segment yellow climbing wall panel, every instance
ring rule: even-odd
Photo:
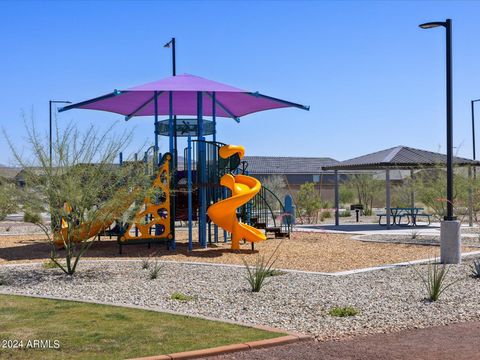
[[[170,166],[171,154],[165,154],[162,164],[159,169],[158,173],[148,194],[144,200],[144,204],[135,215],[133,223],[129,225],[124,234],[120,239],[121,242],[140,240],[169,239],[173,238],[170,215],[171,206],[170,201]]]

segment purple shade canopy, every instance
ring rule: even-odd
[[[215,96],[215,115],[219,117],[226,117],[233,118],[238,121],[238,117],[265,110],[289,107],[296,107],[309,111],[309,107],[264,95],[257,92],[251,92],[224,84],[188,74],[183,74],[123,90],[116,90],[112,93],[89,100],[67,106],[58,111],[63,111],[73,109],[86,109],[107,111],[125,115],[127,120],[134,116],[150,116],[155,115],[155,94],[157,94],[157,115],[170,115],[170,92],[172,96],[172,115],[197,115],[197,93],[202,91],[202,113],[206,116],[212,116],[213,110],[212,100]]]

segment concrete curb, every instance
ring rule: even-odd
[[[162,355],[152,356],[130,359],[128,360],[160,360],[195,359],[226,354],[230,353],[255,349],[264,348],[288,344],[296,342],[310,340],[310,337],[303,335],[288,335],[275,338],[255,341],[222,346],[205,349]]]

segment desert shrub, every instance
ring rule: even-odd
[[[310,222],[316,222],[316,218],[318,211],[322,208],[322,203],[321,198],[319,192],[315,188],[315,183],[306,183],[301,185],[299,190],[297,194],[297,198],[296,202],[297,206],[297,210],[299,213],[300,217],[304,216],[308,217]]]
[[[480,261],[479,259],[475,259],[477,260],[474,260],[472,265],[471,266],[471,270],[472,276],[476,278],[480,278]]]
[[[329,315],[335,317],[343,317],[354,316],[358,314],[358,310],[351,306],[342,307],[336,306],[329,310]]]
[[[58,266],[56,262],[52,261],[52,259],[48,259],[50,260],[47,260],[42,263],[42,267],[46,269],[49,269],[58,268]]]
[[[351,216],[351,212],[348,210],[344,210],[346,211],[341,211],[339,214],[340,217],[349,217]]]
[[[432,262],[429,262],[427,268],[426,274],[422,274],[418,269],[414,267],[414,269],[417,273],[421,279],[427,294],[427,299],[430,301],[437,301],[444,292],[458,281],[447,282],[450,268],[448,265],[443,264],[439,264],[436,259]]]
[[[332,214],[328,211],[322,211],[320,216],[320,220],[323,221],[326,219],[328,219],[332,217]]]
[[[5,182],[0,179],[0,221],[4,220],[7,215],[14,213],[18,210],[17,197],[17,191],[14,185],[10,183]]]
[[[173,300],[184,301],[191,301],[195,299],[195,297],[184,294],[180,292],[174,292],[171,296],[170,298]]]

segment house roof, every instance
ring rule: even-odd
[[[392,168],[400,169],[424,168],[442,166],[446,165],[446,155],[439,153],[403,146],[395,147],[379,151],[354,158],[331,165],[327,165],[322,168],[325,170],[376,170]],[[480,166],[480,162],[465,158],[457,157],[453,157],[453,163],[458,166],[470,166],[468,165]]]
[[[323,167],[338,164],[338,161],[327,157],[287,157],[265,156],[246,156],[242,159],[248,162],[248,166],[247,171],[251,174],[319,174],[324,172]]]

